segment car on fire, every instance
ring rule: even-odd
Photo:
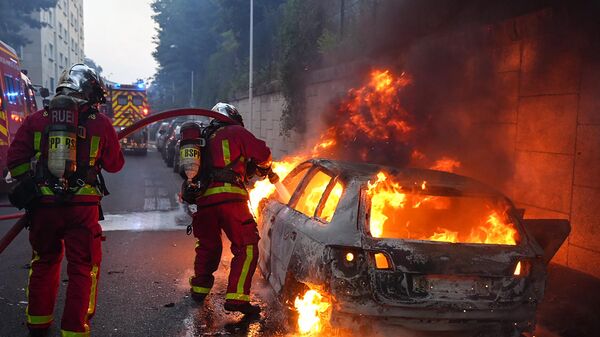
[[[424,169],[402,169],[369,164],[360,164],[313,158],[297,166],[282,182],[289,193],[276,194],[261,202],[258,222],[261,236],[259,267],[264,277],[283,301],[288,303],[308,289],[316,289],[330,300],[333,308],[329,318],[332,324],[341,324],[358,316],[418,330],[467,331],[486,336],[526,336],[534,330],[536,309],[543,296],[548,264],[569,233],[570,227],[568,220],[522,218],[524,211],[516,208],[508,198],[490,187],[473,179],[450,173]]]

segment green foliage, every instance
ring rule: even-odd
[[[25,25],[34,28],[38,28],[42,26],[39,20],[33,18],[31,15],[34,11],[51,8],[56,6],[57,0],[2,0],[0,3],[0,11],[1,15],[0,24],[0,39],[14,48],[18,48],[31,42],[23,34],[21,30]]]
[[[218,101],[226,100],[239,91],[247,91],[248,79],[249,29],[249,2],[245,0],[155,0],[152,6],[155,13],[154,19],[159,26],[156,41],[157,45],[154,56],[160,66],[154,82],[152,104],[158,109],[192,104],[209,107]],[[277,8],[283,0],[263,0],[255,2],[255,69],[273,72],[274,46],[276,28],[272,26],[278,14]],[[190,87],[192,70],[194,74],[194,90],[193,101]]]
[[[283,132],[295,129],[301,132],[305,131],[305,96],[306,78],[309,72],[319,59],[318,42],[323,33],[324,25],[324,11],[320,0],[288,0],[285,6],[283,20],[281,26],[279,43],[281,52],[280,67],[280,73],[282,85],[282,93],[286,100],[282,121]]]

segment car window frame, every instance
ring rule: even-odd
[[[336,176],[334,173],[321,166],[313,165],[309,170],[305,176],[302,181],[297,187],[288,204],[288,208],[289,207],[296,212],[303,215],[310,219],[316,219],[315,215],[320,203],[322,202],[324,196],[328,190],[329,186]],[[320,171],[331,177],[330,181],[324,191],[314,212],[312,216],[309,216],[295,208],[298,201],[304,190],[312,179],[319,171]]]
[[[338,206],[340,201],[344,195],[346,189],[344,185],[338,176],[333,176],[323,193],[323,194],[315,210],[314,217],[316,219],[320,222],[324,224],[328,224],[331,222],[324,219],[319,215],[321,215],[325,205],[328,200],[331,193],[337,184],[339,182],[342,186],[342,195],[340,196],[340,200],[338,200]],[[332,215],[332,220],[337,210],[337,204]]]

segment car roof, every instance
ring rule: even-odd
[[[437,189],[440,194],[475,195],[482,195],[506,198],[503,194],[488,185],[471,178],[452,173],[427,169],[417,168],[399,168],[382,165],[341,161],[328,159],[317,158],[306,161],[314,165],[322,167],[346,182],[355,181],[366,182],[376,180],[377,173],[382,171],[393,176],[403,186],[408,187],[415,184],[419,185],[425,181],[428,187],[433,190]]]

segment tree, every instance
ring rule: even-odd
[[[0,3],[0,13],[2,13],[2,18],[0,21],[0,39],[15,48],[23,47],[31,41],[23,34],[21,30],[25,25],[34,28],[38,28],[42,27],[42,23],[30,15],[35,11],[48,9],[56,6],[57,0],[2,0]]]

